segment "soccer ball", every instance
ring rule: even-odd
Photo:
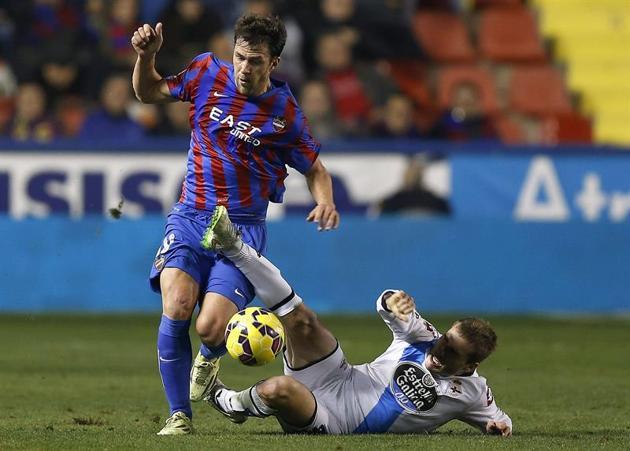
[[[233,315],[228,323],[225,334],[226,346],[229,354],[235,359],[248,366],[260,366],[271,362],[282,349],[284,344],[284,330],[278,318],[270,311],[257,307],[249,307]]]

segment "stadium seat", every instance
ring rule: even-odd
[[[475,57],[475,52],[470,40],[466,26],[461,18],[457,15],[446,12],[434,11],[428,12],[420,12],[414,17],[413,24],[413,31],[422,48],[429,57],[437,61],[444,62],[471,62]]]
[[[553,142],[562,144],[581,143],[591,143],[593,139],[592,121],[578,113],[572,112],[567,113],[562,113],[543,117],[542,127],[546,136]]]
[[[511,145],[520,144],[527,144],[525,137],[525,134],[520,125],[511,117],[505,114],[498,114],[493,119],[494,126],[502,143]]]
[[[428,78],[429,76],[426,64],[415,60],[389,60],[391,75],[400,90],[414,102],[415,108],[414,121],[421,130],[426,129],[435,119],[437,112],[428,87]]]
[[[627,118],[619,115],[612,115],[599,113],[596,118],[595,139],[600,142],[625,144],[630,143],[630,126],[629,128]]]
[[[480,16],[478,41],[481,54],[490,60],[502,62],[540,62],[546,59],[545,52],[537,28],[536,21],[532,13],[524,8],[492,8],[483,11]]]
[[[630,35],[623,37],[617,35],[615,40],[608,39],[608,36],[600,34],[592,34],[587,36],[556,41],[555,49],[555,53],[560,60],[567,61],[573,61],[610,62],[624,60],[621,56],[627,52],[630,44]],[[602,45],[605,41],[606,45]]]
[[[573,64],[569,66],[568,79],[568,84],[571,88],[584,89],[588,91],[589,88],[599,89],[607,87],[611,88],[614,87],[625,86],[630,78],[630,65],[625,66],[621,64],[616,64],[602,65],[594,64],[589,67]]]
[[[511,109],[524,113],[543,115],[548,114],[567,113],[572,111],[570,100],[562,75],[557,69],[547,66],[537,66],[535,67],[522,67],[513,69],[510,85],[509,96]]]
[[[504,114],[499,114],[494,117],[494,125],[502,142],[506,144],[544,144],[548,145],[563,144],[584,144],[591,143],[593,139],[592,121],[578,113],[570,112],[539,117],[531,116],[523,116]]]
[[[414,60],[389,60],[391,75],[402,92],[409,97],[419,106],[425,108],[431,106],[431,98],[427,84],[428,73],[426,65],[421,62]]]
[[[3,130],[6,124],[10,122],[13,116],[14,108],[14,102],[12,98],[8,97],[0,97],[0,130]]]
[[[612,115],[616,114],[623,118],[630,118],[630,87],[626,85],[612,85],[599,87],[591,86],[583,92],[582,103],[586,111],[592,112],[598,114],[608,113]]]
[[[482,105],[485,113],[491,113],[497,110],[497,98],[494,80],[491,74],[485,69],[473,66],[454,66],[442,68],[439,73],[438,77],[437,92],[437,101],[438,105],[441,109],[445,109],[449,107],[452,89],[459,83],[472,83],[478,86]]]
[[[630,44],[630,0],[532,0],[532,5],[538,8],[541,31],[554,39],[554,56],[567,64],[568,71],[567,82],[571,89],[577,90],[581,95],[580,107],[594,116],[595,129],[593,133],[599,142],[626,144],[630,141],[630,129],[627,125],[630,118],[630,89],[627,82],[630,78],[630,61],[627,57]]]
[[[540,12],[540,28],[546,34],[554,35],[558,34],[562,35],[587,36],[593,33],[599,33],[612,31],[616,33],[627,34],[630,30],[630,3],[626,0],[548,0],[544,1],[536,0],[533,4],[538,7]]]

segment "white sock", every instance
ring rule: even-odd
[[[257,295],[269,310],[280,316],[284,316],[294,310],[298,305],[302,303],[302,299],[296,295],[289,284],[282,276],[280,270],[267,259],[246,243],[241,242],[234,248],[223,251],[224,255],[230,259],[243,273],[253,285]]]
[[[234,393],[231,398],[231,403],[234,410],[243,409],[240,411],[246,411],[253,416],[262,418],[270,416],[277,412],[277,411],[266,404],[259,395],[256,389],[257,384],[238,393]]]
[[[216,397],[216,402],[220,405],[222,409],[230,413],[235,412],[242,412],[246,409],[235,396],[239,393],[228,388],[223,388],[218,391]]]

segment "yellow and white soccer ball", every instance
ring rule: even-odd
[[[229,354],[235,359],[248,366],[260,366],[271,362],[280,352],[284,345],[284,329],[277,316],[267,310],[257,307],[249,307],[233,315],[228,323],[225,334],[226,346]]]

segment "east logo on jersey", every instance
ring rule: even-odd
[[[239,139],[258,147],[261,143],[259,137],[262,129],[253,125],[248,121],[240,119],[239,117],[235,118],[235,115],[225,111],[220,106],[212,106],[209,113],[210,118],[215,124],[211,128],[226,128],[229,134]]]
[[[191,121],[194,125],[191,135],[187,175],[183,185],[181,203],[200,210],[209,210],[218,204],[225,205],[233,218],[239,221],[261,222],[265,220],[268,202],[281,202],[285,190],[284,181],[288,173],[285,166],[289,166],[304,174],[311,168],[320,151],[320,145],[311,135],[305,118],[286,83],[273,80],[271,89],[260,96],[250,97],[238,93],[233,78],[233,67],[228,63],[221,61],[209,52],[196,57],[188,67],[177,75],[166,79],[171,95],[179,100],[191,102]]]

